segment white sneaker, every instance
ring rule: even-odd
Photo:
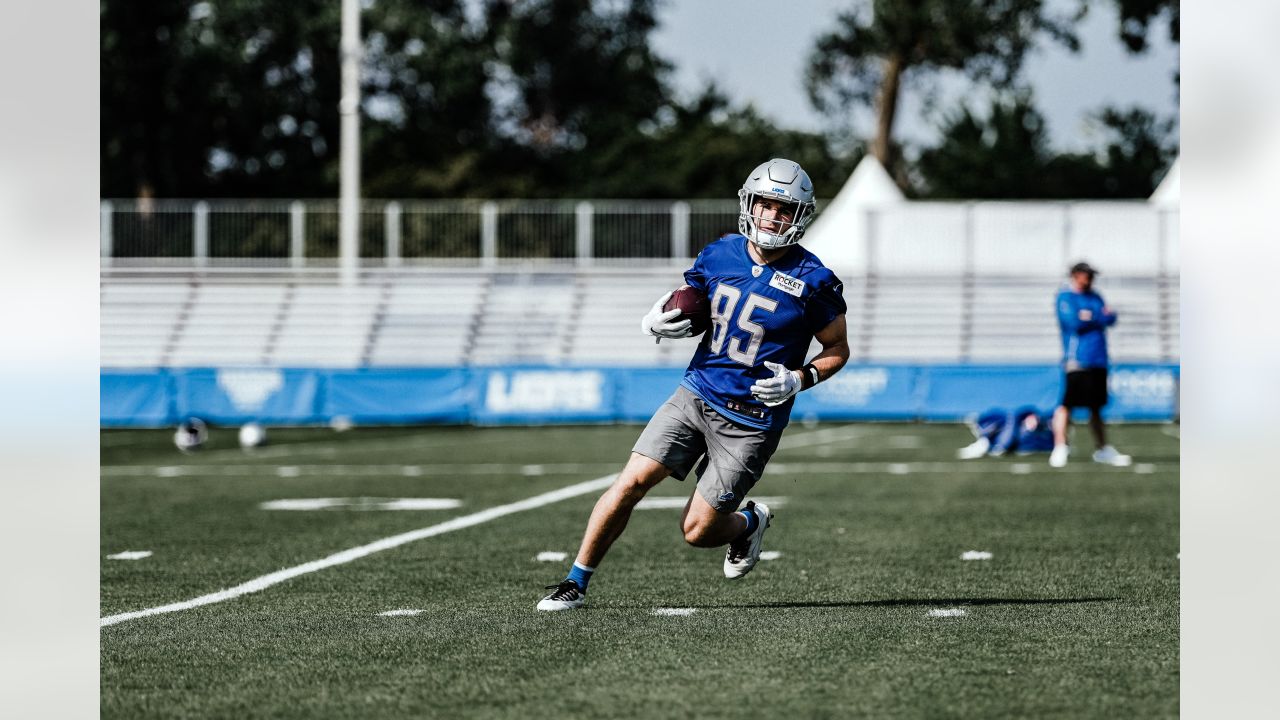
[[[967,446],[956,451],[957,458],[963,460],[980,458],[987,454],[990,447],[990,442],[988,438],[984,437],[979,437],[975,442]]]
[[[1093,462],[1119,467],[1129,467],[1132,463],[1132,457],[1119,453],[1112,445],[1106,445],[1093,453]]]
[[[763,535],[770,523],[772,515],[767,505],[749,501],[745,509],[754,512],[758,520],[757,527],[753,533],[740,543],[730,543],[726,553],[723,569],[725,577],[734,580],[742,578],[754,568],[760,556]]]
[[[1050,467],[1060,468],[1066,466],[1069,454],[1069,446],[1065,445],[1055,445],[1051,453],[1049,460]]]
[[[575,581],[567,579],[556,585],[546,587],[555,591],[540,600],[536,607],[538,611],[558,611],[582,608],[585,604],[585,593]]]

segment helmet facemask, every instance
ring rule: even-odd
[[[815,214],[815,205],[814,201],[800,202],[788,197],[769,193],[748,192],[745,188],[738,192],[740,203],[739,226],[740,233],[762,248],[771,249],[789,246],[798,242]],[[782,203],[790,209],[791,220],[783,219],[784,212],[780,212],[772,218],[766,218],[757,214],[756,204],[761,199],[772,200]],[[761,222],[770,222],[776,227],[772,233],[760,229]]]
[[[816,213],[812,184],[808,176],[798,164],[789,160],[775,158],[755,168],[738,193],[740,209],[738,222],[740,233],[761,248],[770,249],[785,247],[799,242]],[[790,220],[784,220],[779,217],[768,219],[756,214],[756,205],[759,200],[771,200],[785,204],[791,211]],[[761,222],[770,222],[776,227],[772,233],[760,229]]]

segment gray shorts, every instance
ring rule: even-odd
[[[682,385],[654,415],[633,447],[633,452],[646,456],[666,466],[674,477],[683,481],[699,458],[703,458],[697,469],[699,494],[716,510],[723,513],[735,512],[762,475],[766,464],[778,446],[783,431],[767,431],[742,426],[727,419]]]

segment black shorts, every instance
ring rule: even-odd
[[[1091,409],[1100,409],[1108,403],[1107,368],[1090,368],[1068,372],[1065,376],[1065,388],[1062,398],[1061,405],[1070,408],[1084,407]]]

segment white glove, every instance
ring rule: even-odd
[[[765,366],[774,373],[773,377],[758,381],[752,385],[750,389],[754,397],[770,407],[778,405],[782,403],[799,392],[801,388],[801,376],[799,371],[792,371],[777,363],[765,361]]]
[[[669,291],[660,298],[643,318],[640,325],[643,332],[661,338],[683,338],[691,336],[691,321],[687,319],[676,322],[671,322],[682,313],[678,308],[664,312],[663,307],[675,291]]]

